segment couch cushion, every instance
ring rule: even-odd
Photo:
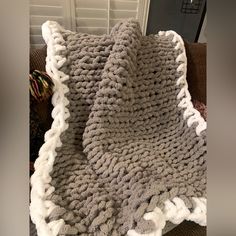
[[[37,70],[42,71],[46,71],[45,67],[46,63],[47,48],[46,45],[45,46],[39,49],[30,49],[30,71]]]

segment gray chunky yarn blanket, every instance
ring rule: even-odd
[[[194,221],[201,225],[206,225],[206,124],[200,113],[193,108],[186,80],[186,71],[187,63],[183,41],[179,35],[172,31],[160,32],[156,35],[142,36],[139,24],[133,20],[127,20],[117,24],[108,35],[91,35],[65,30],[55,22],[49,21],[42,26],[43,36],[47,44],[47,63],[46,68],[55,83],[55,89],[52,101],[54,108],[52,115],[54,120],[51,128],[45,135],[45,143],[41,148],[35,164],[36,170],[31,179],[32,186],[30,211],[32,220],[36,225],[38,236],[57,235],[112,236],[131,235],[160,236],[167,222],[178,224],[185,220]]]

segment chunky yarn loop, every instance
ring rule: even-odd
[[[54,107],[52,114],[54,120],[51,129],[45,133],[45,142],[39,152],[39,156],[35,163],[35,172],[31,179],[32,188],[30,210],[32,220],[36,225],[38,236],[74,235],[93,236],[162,236],[168,223],[179,224],[184,220],[190,220],[202,225],[206,225],[206,123],[198,111],[194,109],[188,89],[186,78],[187,62],[184,45],[180,36],[172,31],[160,32],[156,35],[142,36],[139,24],[133,20],[127,20],[119,23],[114,27],[109,35],[96,36],[64,30],[57,22],[48,21],[42,25],[43,38],[47,44],[47,58],[46,69],[54,84],[54,92],[52,100]]]

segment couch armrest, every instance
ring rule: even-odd
[[[185,42],[186,53],[187,59],[187,79],[189,87],[189,90],[193,100],[198,100],[206,104],[206,44],[204,43],[191,43]]]

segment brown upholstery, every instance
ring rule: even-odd
[[[48,100],[40,102],[34,102],[35,110],[37,110],[39,116],[46,130],[50,128],[52,122],[51,113],[52,107],[53,109],[51,102],[51,96]],[[36,49],[30,50],[30,71],[36,70],[45,71],[46,71],[45,67],[46,63],[46,52],[47,48],[46,45],[40,49]]]
[[[47,49],[46,45],[40,49],[31,49],[30,52],[30,71],[35,70],[46,71],[45,67],[46,63],[46,59]]]
[[[187,79],[190,93],[193,99],[198,100],[206,104],[206,44],[200,43],[189,43],[185,42],[186,53],[187,57]]]
[[[166,236],[206,236],[206,227],[203,227],[193,222],[185,221],[173,229],[169,232],[164,235]]]

